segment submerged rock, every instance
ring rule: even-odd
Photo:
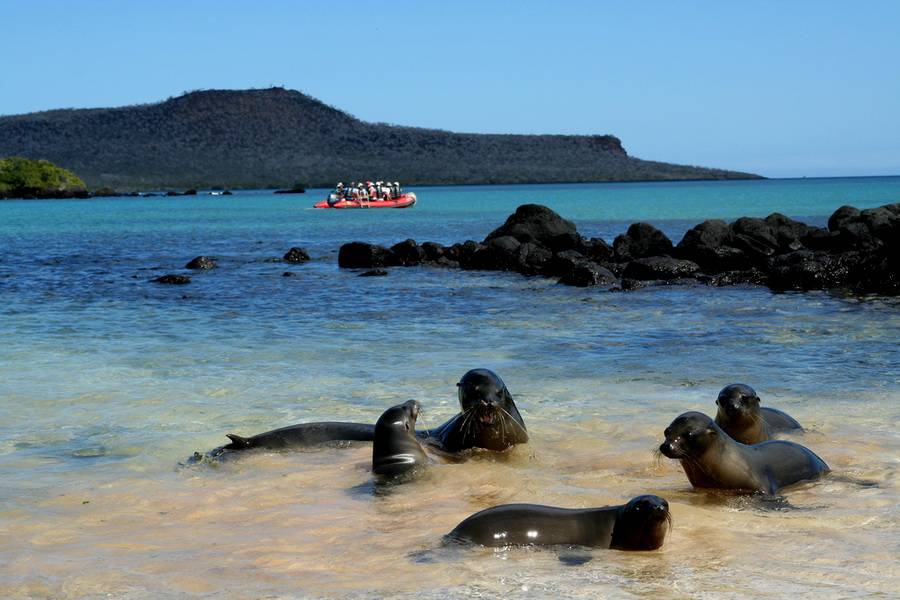
[[[359,274],[358,276],[361,277],[386,276],[387,276],[389,272],[383,269],[372,269]]]
[[[214,259],[206,256],[197,256],[186,264],[184,268],[198,270],[207,270],[215,268],[218,262]]]
[[[177,285],[182,285],[190,283],[191,281],[190,277],[186,275],[176,274],[167,274],[156,278],[151,281],[162,284]]]
[[[300,264],[310,260],[310,256],[304,248],[298,247],[292,247],[284,254],[283,259],[286,262],[294,264]]]

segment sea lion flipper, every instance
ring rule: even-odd
[[[226,437],[230,439],[231,443],[225,446],[225,448],[230,449],[244,449],[250,447],[250,443],[248,439],[238,435],[234,434],[226,434]]]

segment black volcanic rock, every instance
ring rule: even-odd
[[[704,282],[714,286],[720,287],[743,284],[764,285],[768,283],[768,276],[764,272],[757,269],[750,269],[746,270],[740,270],[726,271],[710,276],[699,278]]]
[[[474,259],[475,255],[485,246],[481,243],[471,240],[464,241],[466,242],[454,244],[447,249],[446,257],[457,262],[461,268],[469,270],[479,269]]]
[[[359,242],[352,242],[340,246],[338,261],[339,267],[346,268],[376,268],[390,266],[396,266],[400,264],[396,256],[388,249],[381,246]]]
[[[824,231],[819,228],[813,227],[798,221],[791,219],[780,213],[773,213],[766,217],[764,221],[769,226],[771,234],[774,237],[780,252],[793,251],[803,248],[802,240],[808,237],[814,232]]]
[[[359,277],[368,277],[387,276],[389,271],[382,269],[372,269],[359,274]]]
[[[522,244],[515,237],[507,235],[490,239],[473,253],[471,258],[467,263],[466,269],[517,271],[519,264],[518,250]]]
[[[886,295],[900,295],[900,254],[895,247],[886,247],[867,256],[861,260],[858,268],[854,273],[851,280],[852,289],[861,292],[874,293]]]
[[[595,263],[588,261],[582,261],[574,265],[570,271],[560,278],[559,283],[566,285],[581,287],[585,287],[611,284],[617,280],[616,276],[607,269]]]
[[[721,220],[707,220],[687,231],[677,246],[675,253],[678,258],[690,260],[697,263],[705,272],[714,273],[730,270],[749,268],[749,261],[743,251],[728,245],[732,240],[732,232],[728,224]]]
[[[612,261],[614,254],[613,248],[604,240],[600,238],[592,238],[584,242],[582,250],[586,258],[598,262],[603,262]]]
[[[198,270],[207,270],[215,268],[217,264],[216,260],[210,257],[204,256],[197,256],[186,264],[184,268]]]
[[[439,260],[445,256],[446,249],[443,245],[433,242],[426,242],[421,245],[426,261],[435,262]]]
[[[766,285],[775,290],[844,289],[856,293],[900,294],[900,203],[860,211],[844,206],[830,218],[831,231],[803,224],[776,212],[763,219],[742,217],[730,225],[718,220],[705,221],[689,230],[675,249],[665,234],[645,223],[632,224],[626,233],[617,237],[612,249],[601,239],[584,240],[571,223],[545,207],[524,204],[482,243],[470,240],[447,247],[429,241],[419,245],[413,240],[405,240],[389,249],[360,242],[342,245],[339,257],[340,267],[370,267],[427,264],[557,277],[562,284],[585,287],[611,284],[621,276],[619,285],[610,287],[611,291],[636,289],[651,281],[669,283],[690,278],[714,286],[743,284]],[[656,250],[667,254],[639,256]]]
[[[829,229],[837,232],[836,247],[840,249],[851,249],[874,250],[884,246],[893,247],[900,245],[900,204],[893,204],[855,212],[851,207],[842,207],[832,215],[829,221]]]
[[[854,220],[857,220],[860,214],[860,210],[854,207],[847,205],[843,205],[834,212],[829,218],[827,225],[830,231],[837,232],[846,224]]]
[[[526,204],[518,207],[514,214],[510,215],[502,226],[496,229],[485,238],[484,243],[487,244],[491,241],[499,238],[510,237],[522,243],[530,242],[555,251],[581,248],[583,241],[573,223],[560,217],[556,212],[542,205]]]
[[[852,272],[860,263],[860,256],[855,253],[847,253],[836,255],[806,250],[801,250],[775,257],[771,264],[768,283],[771,288],[777,290],[803,290],[833,288],[847,286],[851,279]]]
[[[654,256],[669,255],[673,254],[673,246],[671,241],[665,234],[650,224],[638,222],[631,225],[625,234],[620,235],[615,238],[613,245],[615,257],[621,261]]]
[[[175,285],[182,285],[190,283],[191,279],[187,275],[175,274],[167,274],[156,278],[151,281],[162,284]]]
[[[574,269],[578,265],[589,261],[586,257],[578,251],[572,250],[566,250],[554,253],[545,266],[544,273],[549,276],[553,276],[563,278],[567,277]]]
[[[283,259],[286,262],[294,264],[298,264],[306,262],[310,260],[310,256],[304,248],[300,247],[292,247],[284,254]]]
[[[391,247],[390,250],[401,266],[413,266],[419,264],[425,260],[426,254],[425,249],[421,247],[412,239],[408,239]]]
[[[691,261],[662,256],[656,256],[637,259],[629,262],[624,271],[623,278],[641,280],[670,280],[694,277],[700,270],[698,265]]]

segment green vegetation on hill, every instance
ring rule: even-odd
[[[314,185],[332,185],[339,180],[379,178],[413,183],[514,183],[757,178],[751,174],[641,160],[628,156],[619,139],[608,134],[588,136],[469,134],[364,122],[299,92],[276,88],[238,91],[216,90],[193,92],[155,104],[106,109],[59,110],[0,118],[0,155],[13,154],[49,159],[79,173],[91,186],[139,189],[175,187],[285,187],[298,180]]]
[[[21,157],[14,156],[7,158],[0,159],[0,197],[8,196],[45,195],[61,192],[72,192],[85,190],[85,184],[81,179],[71,172],[57,166],[46,160],[33,160]]]

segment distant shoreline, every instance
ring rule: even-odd
[[[580,185],[643,184],[742,182],[761,181],[794,181],[845,180],[900,178],[900,174],[888,175],[818,176],[814,177],[770,177],[734,178],[684,179],[609,181],[560,181],[519,183],[418,183],[404,184],[405,187],[426,188],[457,187],[546,186],[561,185],[565,186]],[[197,195],[181,191],[171,194],[172,188],[131,190],[112,192],[108,189],[77,195],[46,196],[37,198],[31,197],[17,197],[0,195],[0,201],[9,200],[23,200],[27,201],[46,200],[87,200],[105,198],[121,198],[140,199],[209,196],[211,191],[220,192],[226,190],[237,192],[257,191],[274,193],[279,187],[231,187],[216,185],[208,187],[192,188],[197,190]],[[331,186],[312,185],[307,188],[307,192],[318,190],[329,190]]]

